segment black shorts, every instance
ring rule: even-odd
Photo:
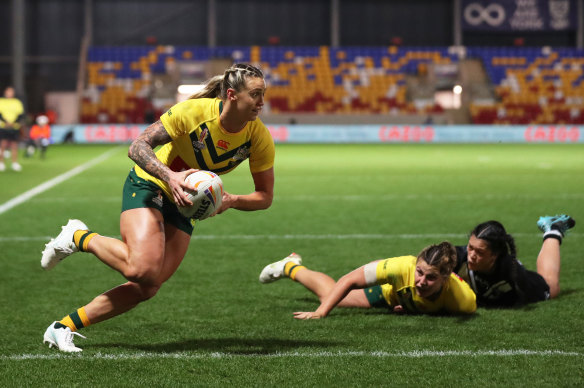
[[[1,129],[0,130],[0,140],[17,141],[19,140],[20,136],[20,130],[14,129],[9,129],[3,128]]]
[[[166,223],[169,223],[188,234],[192,235],[194,221],[180,214],[176,205],[167,197],[162,189],[155,184],[138,177],[133,168],[129,174],[123,187],[122,212],[126,210],[140,208],[155,208],[161,212]]]
[[[539,273],[532,271],[526,270],[523,275],[527,286],[524,290],[526,295],[524,295],[525,301],[527,303],[532,303],[536,302],[543,301],[550,299],[550,288],[546,281]]]

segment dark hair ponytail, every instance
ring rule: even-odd
[[[509,234],[506,231],[502,224],[497,221],[491,220],[478,225],[471,231],[470,235],[482,240],[486,242],[490,250],[498,257],[502,257],[507,256],[511,258],[516,258],[517,254],[514,238]]]

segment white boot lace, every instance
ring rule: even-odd
[[[78,336],[85,339],[86,337],[77,332],[73,332],[69,330],[67,330],[67,331],[64,338],[64,342],[66,346],[71,347],[75,347],[73,343],[73,339],[74,335]]]

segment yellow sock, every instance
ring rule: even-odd
[[[80,329],[88,326],[91,324],[85,312],[84,306],[74,312],[64,317],[59,323],[70,328],[72,332]]]
[[[93,237],[97,236],[97,233],[92,232],[87,230],[79,230],[75,232],[74,231],[73,241],[80,251],[85,252],[87,252],[87,248],[89,243]]]
[[[292,279],[293,280],[295,280],[295,277],[298,271],[302,269],[306,269],[306,267],[301,265],[299,265],[291,261],[285,264],[284,271],[284,275]]]

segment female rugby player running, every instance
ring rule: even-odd
[[[129,281],[98,296],[86,305],[49,326],[44,335],[44,342],[66,352],[77,352],[82,350],[73,344],[73,335],[78,335],[77,330],[124,313],[147,299],[152,298],[177,269],[186,254],[193,228],[190,220],[179,213],[177,206],[191,205],[185,194],[185,189],[195,189],[184,182],[186,177],[197,169],[209,170],[219,174],[229,173],[247,158],[256,191],[246,195],[236,195],[225,192],[218,214],[230,208],[249,211],[269,208],[273,198],[274,174],[273,167],[275,150],[273,141],[266,127],[257,117],[263,106],[266,86],[263,74],[259,68],[245,64],[236,64],[220,75],[210,79],[203,90],[189,99],[173,106],[156,122],[148,127],[129,147],[129,157],[136,162],[124,185],[120,229],[122,241],[92,233],[80,220],[70,220],[59,235],[46,245],[41,262],[43,268],[50,269],[70,254],[78,251],[89,252],[124,276]],[[162,147],[154,152],[157,145]]]
[[[388,308],[395,312],[425,313],[468,314],[474,313],[476,309],[475,295],[469,285],[452,272],[456,263],[456,250],[448,241],[425,248],[417,257],[411,256],[396,257],[369,263],[343,276],[336,282],[329,276],[323,273],[310,270],[303,266],[301,257],[296,252],[277,262],[267,265],[262,271],[258,280],[263,283],[270,283],[283,277],[287,277],[299,283],[319,297],[321,304],[315,312],[295,312],[294,317],[298,319],[317,319],[326,317],[335,306],[364,308],[379,307]]]

